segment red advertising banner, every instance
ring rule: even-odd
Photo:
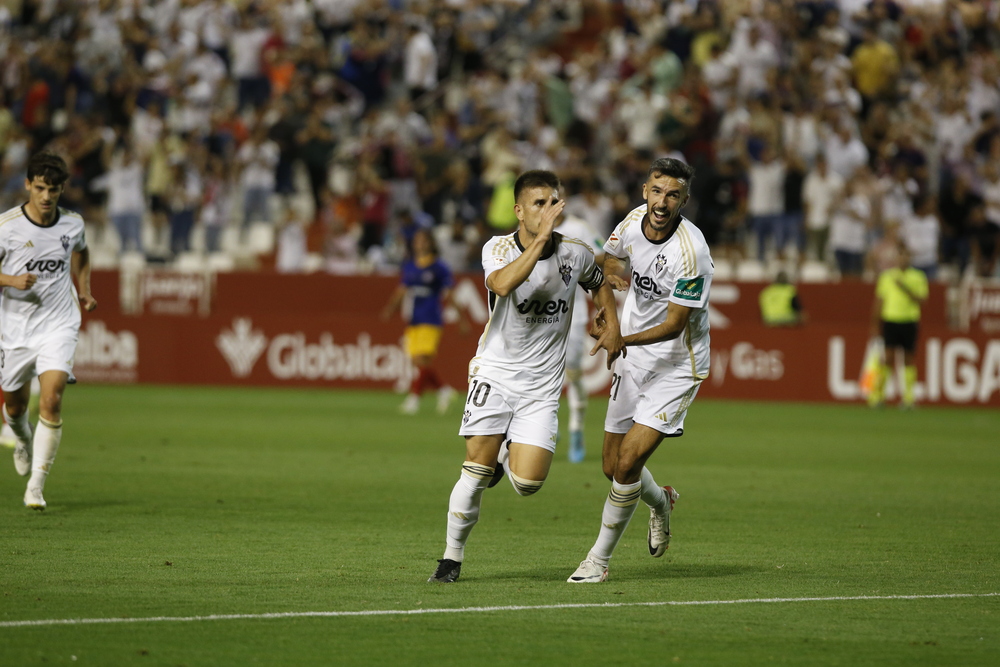
[[[120,281],[115,273],[96,273],[92,284],[101,309],[85,316],[74,370],[81,382],[217,384],[225,385],[326,386],[393,389],[405,387],[415,372],[402,347],[403,321],[382,322],[377,316],[397,284],[394,276],[349,277],[321,275],[223,274],[216,276],[209,314],[199,304],[208,299],[193,282],[174,281],[162,275],[153,294],[191,306],[124,314],[119,303],[133,303],[135,281]],[[861,401],[858,381],[866,348],[873,286],[867,284],[801,285],[800,294],[809,318],[798,328],[770,329],[759,323],[757,297],[764,284],[714,284],[712,295],[712,371],[702,387],[702,395],[724,398],[811,401]],[[944,287],[935,285],[924,311],[917,360],[919,372],[918,401],[930,404],[1000,406],[1000,340],[978,326],[956,331],[947,327],[948,302]],[[481,276],[459,276],[454,298],[474,328],[464,336],[455,324],[446,325],[437,366],[444,379],[462,392],[469,362],[489,313]],[[603,392],[609,379],[602,353],[586,360],[586,382],[590,391]],[[992,312],[980,305],[979,313]]]

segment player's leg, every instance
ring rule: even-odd
[[[40,374],[39,416],[34,435],[31,474],[25,494],[25,506],[37,509],[44,509],[46,504],[42,494],[48,475],[55,460],[61,440],[62,434],[61,405],[69,374],[60,370],[47,370]]]
[[[483,493],[493,478],[498,464],[497,459],[512,417],[513,411],[506,399],[504,390],[488,380],[481,378],[474,378],[469,390],[462,424],[459,433],[466,438],[466,456],[459,479],[456,483],[449,498],[445,552],[429,582],[453,583],[459,576],[464,556],[465,545],[472,530],[478,521]]]
[[[404,332],[404,336],[407,353],[416,372],[411,381],[407,395],[399,409],[402,414],[411,415],[416,414],[419,409],[420,397],[424,388],[425,376],[423,366],[424,361],[422,350],[423,343],[420,328],[416,326],[408,326]]]
[[[513,415],[507,433],[510,442],[507,447],[506,459],[502,458],[512,485],[517,493],[522,496],[531,496],[540,490],[548,474],[555,449],[558,432],[558,397],[548,400],[523,398],[519,397],[514,403]]]
[[[34,349],[23,347],[4,347],[0,352],[3,369],[2,374],[2,387],[4,394],[4,417],[15,436],[15,446],[13,456],[16,471],[24,477],[30,474],[32,458],[32,445],[34,436],[29,420],[29,407],[31,399],[31,389],[37,353]]]

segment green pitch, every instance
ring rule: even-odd
[[[429,396],[419,417],[397,416],[398,396],[371,392],[78,386],[66,392],[64,442],[46,491],[49,509],[41,514],[21,507],[24,480],[15,474],[6,449],[0,467],[0,665],[633,665],[858,664],[885,665],[1000,665],[1000,596],[1000,558],[1000,416],[995,410],[923,409],[910,413],[856,407],[696,401],[688,417],[688,435],[664,445],[649,465],[659,481],[679,489],[671,548],[661,560],[648,557],[645,545],[647,510],[641,505],[611,564],[609,582],[597,586],[564,583],[594,541],[609,484],[600,472],[599,447],[604,401],[590,403],[587,461],[572,466],[560,450],[547,484],[534,498],[517,497],[507,481],[487,492],[459,583],[426,584],[443,547],[447,500],[463,459],[459,405],[446,418],[435,415]],[[463,610],[431,613],[194,619],[208,615],[388,611]],[[158,618],[187,620],[23,626],[21,620]],[[740,604],[640,605],[644,603],[736,601]]]

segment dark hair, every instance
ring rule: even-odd
[[[547,170],[530,170],[521,174],[516,180],[514,186],[514,197],[515,203],[519,200],[520,194],[527,189],[548,187],[554,190],[559,190],[561,186],[560,180],[556,174]]]
[[[69,176],[68,166],[62,157],[54,153],[46,151],[35,154],[28,160],[26,179],[32,183],[36,177],[41,177],[48,185],[59,186],[66,182]]]
[[[674,158],[659,158],[654,161],[650,167],[647,176],[647,180],[654,177],[667,176],[677,179],[684,179],[689,188],[694,177],[695,171],[693,167],[681,161]]]

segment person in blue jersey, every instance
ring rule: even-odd
[[[401,265],[401,282],[383,310],[382,316],[386,321],[399,310],[403,313],[407,326],[404,334],[408,353],[416,369],[408,394],[400,408],[403,414],[413,415],[418,412],[422,393],[427,389],[437,389],[437,411],[445,414],[454,394],[453,388],[443,382],[433,366],[442,334],[444,304],[449,303],[453,277],[451,271],[439,257],[433,236],[428,229],[420,228],[414,232],[410,243],[411,249],[410,257]]]

